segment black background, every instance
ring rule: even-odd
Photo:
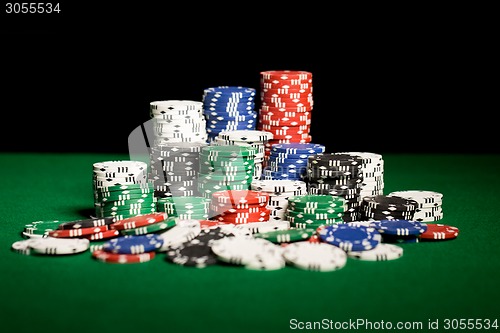
[[[488,21],[459,16],[447,11],[392,11],[350,10],[313,7],[291,7],[286,10],[247,4],[248,8],[234,8],[223,14],[214,2],[203,9],[187,2],[184,8],[161,8],[144,3],[135,6],[106,8],[89,3],[61,3],[62,14],[58,16],[7,16],[2,9],[1,80],[0,110],[3,124],[0,136],[0,151],[63,152],[128,152],[127,139],[130,132],[148,119],[149,102],[164,99],[200,100],[204,88],[220,85],[237,85],[258,88],[260,71],[279,69],[305,70],[313,73],[314,97],[311,131],[313,142],[325,144],[329,151],[360,151],[410,153],[421,152],[444,153],[500,153],[495,116],[499,103],[491,103],[496,78],[490,60],[494,58],[494,42],[488,38]]]

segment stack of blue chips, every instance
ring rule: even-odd
[[[202,100],[203,102],[203,111],[206,121],[206,129],[208,136],[207,140],[210,144],[219,133],[224,131],[247,130],[256,130],[257,114],[255,110],[255,100],[256,90],[253,88],[237,86],[218,86],[218,87],[205,88]]]
[[[278,179],[301,180],[306,176],[308,157],[325,151],[325,146],[320,144],[310,143],[285,143],[283,144],[273,144],[271,150],[270,154],[266,162],[266,166],[262,174],[261,179],[265,180]]]

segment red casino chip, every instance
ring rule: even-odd
[[[235,214],[229,214],[231,215],[222,216],[218,216],[214,217],[215,220],[222,221],[227,223],[236,224],[243,224],[255,222],[262,222],[269,221],[269,215],[261,216],[258,214],[239,215]]]
[[[312,80],[312,73],[308,71],[296,70],[270,70],[268,71],[261,71],[260,76],[261,80],[267,81],[272,80],[278,80],[282,81],[291,80],[302,80],[300,81]]]
[[[285,95],[273,94],[262,94],[260,98],[260,100],[265,102],[269,101],[272,103],[278,102],[289,103],[311,103],[313,99],[313,95],[311,94],[290,93]]]
[[[275,140],[273,139],[268,141],[272,144],[276,144],[291,143],[308,143],[312,142],[312,136],[308,135],[310,136],[304,139],[294,139],[296,138],[288,139],[281,139]]]
[[[282,110],[267,111],[262,109],[258,112],[261,119],[267,120],[290,121],[306,121],[311,119],[311,112],[298,112]]]
[[[289,139],[288,136],[292,138],[299,137],[299,136],[303,139],[308,137],[310,132],[310,127],[306,125],[302,126],[298,126],[292,127],[285,126],[281,127],[276,127],[270,126],[262,127],[262,130],[269,132],[273,134],[273,138],[278,139]]]
[[[119,230],[123,230],[136,228],[146,226],[152,224],[161,222],[168,218],[168,214],[164,213],[152,213],[150,214],[141,215],[124,219],[116,222],[110,225],[111,229]]]
[[[314,244],[321,243],[321,241],[318,235],[312,235],[307,241],[310,243],[316,243]]]
[[[155,256],[155,252],[149,252],[138,254],[119,254],[111,253],[101,250],[97,250],[92,253],[92,256],[99,261],[110,263],[139,263],[146,262],[152,260]]]
[[[109,226],[105,225],[103,226],[88,228],[73,229],[59,230],[50,231],[49,234],[50,237],[61,238],[80,238],[83,236],[95,234],[101,232],[107,231]]]
[[[459,233],[459,229],[456,227],[443,224],[424,224],[427,226],[427,230],[424,233],[420,234],[420,239],[425,240],[444,240],[453,239],[457,237]]]
[[[287,107],[281,107],[273,105],[262,104],[260,107],[261,112],[262,111],[269,112],[308,112],[312,111],[312,108],[310,108],[302,106],[296,106],[298,105]]]
[[[229,223],[220,222],[222,221],[204,220],[199,220],[200,227],[203,229],[210,228],[215,228],[221,226],[226,225]]]
[[[285,118],[281,120],[277,120],[267,119],[264,117],[260,117],[259,122],[259,126],[260,130],[263,130],[263,128],[270,127],[283,127],[288,126],[286,127],[295,126],[310,126],[311,122],[311,119],[307,119],[302,121],[297,121]]]
[[[280,134],[275,134],[273,138],[273,140],[289,140],[292,142],[297,142],[303,140],[308,140],[310,135],[308,134],[310,133],[296,134],[283,134],[283,132],[280,136]]]
[[[312,92],[313,87],[312,83],[312,79],[310,80],[260,80],[260,87],[261,91],[264,90],[275,90],[281,89],[304,90],[311,90]]]
[[[258,217],[265,217],[270,215],[270,210],[264,207],[259,207],[259,209],[250,211],[251,210],[245,211],[247,210],[239,210],[232,212],[227,212],[219,214],[218,216],[224,218],[244,218],[246,219]]]
[[[289,111],[306,112],[311,111],[313,107],[313,103],[308,101],[285,102],[279,101],[278,101],[265,100],[261,102],[261,108],[265,110],[270,110],[268,109],[273,108],[284,109]]]
[[[248,205],[256,204],[267,203],[270,195],[266,192],[250,190],[227,190],[225,191],[220,191],[212,193],[212,204],[230,204],[234,206],[241,204],[250,204]]]
[[[305,95],[310,94],[314,93],[313,92],[312,86],[308,86],[307,88],[303,88],[299,85],[291,85],[289,86],[284,86],[280,88],[264,88],[261,86],[260,94],[261,98],[264,95],[277,95],[292,96],[296,96],[295,94]]]
[[[255,213],[259,213],[266,209],[264,204],[260,204],[252,205],[248,205],[247,204],[245,208],[235,208],[229,205],[225,205],[224,204],[220,205],[211,205],[211,210],[216,214],[230,214],[245,213],[249,213],[253,214]]]
[[[310,125],[304,125],[286,126],[288,125],[280,126],[276,126],[269,124],[262,124],[261,126],[262,130],[267,131],[273,133],[273,131],[289,131],[292,133],[302,134],[303,133],[298,133],[296,132],[305,131],[310,131]]]
[[[120,234],[118,230],[109,230],[105,231],[89,235],[86,235],[82,237],[89,239],[91,241],[101,240],[105,239],[109,239],[114,238],[120,236]]]

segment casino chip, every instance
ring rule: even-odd
[[[274,243],[287,243],[307,240],[316,233],[316,229],[290,229],[286,230],[278,230],[265,232],[261,232],[253,234],[253,237],[266,239]]]
[[[154,142],[156,146],[172,143],[187,142],[205,142],[207,138],[206,127],[206,121],[203,115],[202,102],[187,100],[165,100],[161,101],[154,101],[150,103],[150,115],[153,120],[154,132],[155,139]]]
[[[345,267],[347,260],[347,255],[341,248],[324,243],[318,243],[306,241],[302,241],[287,245],[284,249],[283,256],[287,262],[298,268],[305,270],[324,272],[335,271]]]
[[[432,222],[441,220],[444,216],[442,206],[443,194],[438,192],[433,191],[415,190],[405,190],[399,191],[392,192],[388,195],[394,196],[398,196],[410,200],[417,202],[417,207],[414,215],[412,219],[419,222]]]
[[[443,224],[432,224],[428,223],[424,225],[427,227],[426,231],[420,234],[420,239],[428,241],[445,240],[453,239],[457,238],[460,230],[456,227]]]
[[[23,233],[23,237],[34,238],[48,237],[50,232],[58,230],[60,225],[61,225],[67,222],[65,221],[53,220],[55,221],[35,221],[25,225],[24,228]]]
[[[146,234],[148,235],[134,236],[123,236],[118,238],[112,239],[103,245],[103,250],[107,252],[119,254],[139,254],[149,252],[156,251],[162,247],[163,243],[163,239],[159,235],[153,234]]]
[[[257,114],[255,111],[255,99],[256,91],[254,88],[238,86],[217,86],[204,89],[202,97],[203,112],[207,125],[206,131],[208,136],[207,142],[212,142],[219,133],[224,131],[247,130],[256,130]]]
[[[272,134],[266,131],[246,130],[234,130],[232,131],[223,131],[219,132],[218,136],[214,138],[212,145],[217,145],[221,146],[226,145],[248,147],[254,148],[256,151],[254,156],[253,171],[252,175],[254,179],[259,179],[262,174],[265,152],[265,147],[269,140],[273,138]]]
[[[364,251],[352,251],[347,253],[349,257],[361,260],[372,261],[384,261],[397,259],[403,256],[403,248],[392,244],[381,243],[374,248],[370,250]]]
[[[260,81],[261,85],[260,96],[259,124],[258,129],[267,131],[273,134],[273,138],[268,143],[271,148],[273,144],[290,143],[309,143],[312,139],[310,132],[311,112],[313,108],[312,79],[312,73],[304,71],[264,71],[260,73]]]
[[[231,264],[247,266],[248,269],[269,270],[274,270],[284,268],[286,263],[282,255],[282,248],[265,239],[256,238],[230,237],[227,237],[214,241],[212,245],[212,251],[216,254],[218,259]]]
[[[56,238],[48,237],[46,238],[34,238],[24,241],[16,242],[12,245],[12,249],[17,252],[27,255],[31,254],[54,255],[66,255],[82,253],[88,250],[90,243],[88,239],[74,238]]]
[[[348,208],[345,202],[345,198],[337,196],[323,195],[307,195],[303,196],[293,196],[288,199],[289,203],[286,212],[286,216],[290,223],[291,227],[300,229],[309,228],[316,229],[321,226],[339,223],[343,223],[343,217]]]
[[[342,217],[343,222],[347,222],[358,221],[362,219],[359,209],[361,200],[361,187],[363,179],[363,158],[356,155],[324,152],[317,154],[308,157],[308,161],[306,173],[304,180],[307,184],[308,188],[308,194],[313,195],[327,195],[341,197],[345,200],[346,208]]]
[[[249,235],[261,233],[265,233],[273,231],[282,230],[286,230],[290,229],[290,222],[283,220],[278,221],[256,222],[251,223],[234,225],[234,229],[242,231],[245,234]]]
[[[202,229],[200,233],[196,238],[170,249],[166,253],[166,259],[174,263],[185,266],[191,266],[201,268],[218,263],[217,256],[212,252],[211,247],[214,241],[225,237],[234,236],[234,234],[222,228],[209,228],[205,229]]]
[[[203,148],[200,154],[200,170],[198,181],[198,188],[201,195],[206,198],[212,198],[213,193],[226,190],[249,190],[252,178],[255,161],[256,148],[248,146],[239,146],[232,145],[228,146],[208,146]]]
[[[120,230],[124,230],[137,228],[161,222],[168,218],[168,215],[165,213],[150,213],[152,214],[141,215],[129,218],[115,222],[110,225],[110,229]]]
[[[207,142],[172,142],[154,146],[150,149],[150,168],[149,179],[153,182],[154,192],[154,196],[158,198],[174,197],[199,196],[197,181],[200,169],[200,153],[202,148],[207,146]],[[162,205],[158,201],[157,207],[161,212]]]
[[[383,195],[384,185],[384,161],[382,155],[380,154],[369,152],[341,152],[337,154],[344,154],[353,156],[357,156],[362,158],[362,166],[363,180],[360,186],[360,197],[362,198],[366,196]]]
[[[302,180],[306,176],[308,160],[308,156],[314,156],[316,153],[304,152],[308,150],[313,151],[315,150],[320,151],[325,151],[325,146],[311,143],[307,144],[302,144],[302,150],[298,153],[285,153],[284,151],[289,152],[298,149],[296,147],[301,144],[292,143],[286,144],[274,144],[267,158],[266,167],[262,177],[262,179],[282,179],[285,174],[287,179],[294,180]],[[274,150],[274,146],[278,146],[281,148]]]
[[[426,224],[414,221],[395,219],[389,220],[373,221],[370,226],[375,229],[382,234],[386,235],[401,236],[418,236],[424,233],[427,229]]]
[[[151,252],[136,254],[122,254],[110,253],[103,250],[96,250],[92,252],[92,256],[97,260],[108,263],[118,263],[122,264],[131,263],[142,263],[147,262],[151,260],[155,257],[155,252]]]
[[[418,204],[416,201],[397,196],[389,195],[376,195],[374,196],[367,196],[363,197],[360,207],[360,213],[364,220],[413,220]]]
[[[95,162],[93,165],[93,178],[94,200],[95,214],[97,218],[112,219],[116,221],[130,217],[147,213],[156,212],[156,207],[154,194],[148,182],[148,167],[146,163],[141,161],[132,161],[123,160],[119,161],[111,161]]]
[[[158,235],[162,239],[163,243],[161,247],[158,251],[163,253],[171,248],[179,247],[178,246],[193,239],[199,235],[201,231],[200,223],[196,220],[192,221],[186,221],[178,220],[176,226]]]
[[[322,241],[340,248],[347,252],[352,251],[364,251],[374,249],[381,241],[381,234],[374,228],[370,227],[356,226],[345,224],[336,224],[334,225],[329,225],[323,228],[319,232],[319,236]]]

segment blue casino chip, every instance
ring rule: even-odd
[[[320,230],[319,235],[320,239],[325,242],[338,247],[348,252],[351,251],[364,251],[373,249],[381,242],[382,238],[381,234],[376,229],[371,227],[342,224],[335,224],[333,225],[329,225]]]
[[[103,250],[107,252],[121,254],[138,254],[155,251],[159,249],[163,244],[163,239],[159,235],[155,234],[145,234],[147,235],[133,236],[125,236],[112,239],[103,245]]]
[[[324,145],[311,143],[285,143],[283,144],[276,144],[272,145],[272,151],[285,153],[288,154],[308,154],[306,153],[314,154],[323,153],[326,148]]]
[[[381,233],[386,235],[405,236],[419,235],[423,233],[427,230],[427,226],[423,223],[415,221],[406,220],[400,219],[393,219],[391,220],[387,220],[373,221],[370,225]]]

